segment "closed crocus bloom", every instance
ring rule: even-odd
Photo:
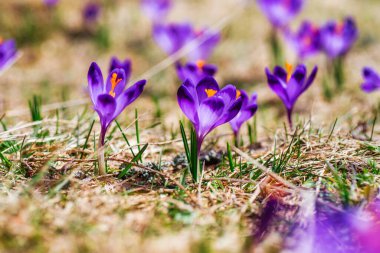
[[[228,85],[221,89],[215,79],[211,77],[206,77],[197,84],[195,85],[189,80],[185,81],[180,87],[177,94],[178,103],[181,109],[188,119],[192,122],[197,136],[198,154],[199,155],[202,143],[206,136],[215,128],[232,120],[240,111],[242,104],[242,100],[234,85]]]
[[[363,75],[364,81],[361,86],[361,89],[365,92],[369,93],[380,89],[380,77],[378,73],[377,73],[372,69],[368,67],[365,67],[363,70]]]
[[[199,83],[204,78],[209,76],[212,77],[216,74],[217,70],[217,68],[215,65],[207,64],[206,65],[205,61],[200,60],[195,63],[187,63],[183,65],[177,61],[176,66],[177,74],[180,80],[184,82],[188,79],[195,85]]]
[[[236,138],[237,138],[241,127],[244,123],[254,116],[258,108],[257,99],[257,95],[255,92],[250,99],[248,95],[244,90],[243,90],[239,90],[238,93],[240,96],[242,100],[242,105],[241,109],[237,115],[230,122],[230,124]]]
[[[358,38],[358,31],[354,19],[348,16],[344,21],[340,23],[333,21],[329,22],[321,28],[321,44],[322,48],[328,56],[328,57],[333,59],[344,55],[348,52]]]
[[[282,28],[288,26],[289,22],[293,20],[301,10],[304,2],[304,0],[256,0],[259,6],[262,11],[266,16],[274,27],[278,28]]]
[[[103,77],[102,73],[99,67],[96,63],[92,63],[88,72],[88,88],[93,105],[94,110],[98,113],[101,126],[101,131],[99,139],[99,150],[104,146],[106,131],[112,122],[125,108],[139,97],[143,91],[146,81],[144,80],[139,81],[130,87],[126,88],[127,84],[125,71],[122,69],[115,69],[111,71],[105,83]],[[99,161],[99,165],[101,174],[105,174],[104,161],[104,154]]]
[[[176,52],[192,40],[193,36],[193,29],[191,24],[185,23],[177,24],[174,23],[170,24],[158,24],[154,25],[153,30],[153,37],[155,41],[158,45],[166,54],[170,55]]]
[[[302,60],[319,52],[321,48],[320,37],[320,29],[309,21],[304,21],[301,25],[299,29],[296,33],[287,33],[287,38],[290,43],[296,52],[298,56],[298,58]]]
[[[101,6],[99,3],[93,2],[91,2],[86,4],[83,10],[83,13],[82,13],[84,21],[89,24],[97,21],[100,15],[101,11]]]
[[[194,43],[194,48],[189,52],[188,57],[190,61],[207,60],[220,40],[220,34],[205,29],[198,31],[194,30],[193,26],[188,23],[173,23],[169,24],[156,24],[153,29],[153,37],[157,44],[163,51],[169,55],[176,53],[177,51],[186,46],[190,42]]]
[[[141,7],[146,16],[154,23],[162,23],[166,18],[171,8],[172,4],[171,0],[141,0]]]
[[[0,38],[0,73],[6,69],[11,65],[13,64],[17,57],[17,53],[16,44],[14,40],[13,39],[9,40],[5,40],[5,41]]]
[[[131,74],[131,63],[130,59],[125,59],[124,61],[120,60],[116,57],[112,57],[110,62],[109,73],[110,73],[115,69],[123,69],[125,73],[126,82],[128,82],[130,78]]]
[[[316,66],[308,77],[307,74],[307,69],[305,65],[298,65],[293,72],[293,66],[286,63],[286,70],[281,67],[277,66],[274,69],[272,74],[267,67],[266,72],[268,84],[273,91],[277,94],[284,104],[287,110],[288,120],[291,127],[292,127],[292,114],[293,108],[299,96],[307,90],[313,82],[316,76],[318,69]]]

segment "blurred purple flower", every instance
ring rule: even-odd
[[[307,77],[307,69],[305,65],[298,65],[293,73],[293,66],[286,63],[286,70],[281,67],[277,66],[274,68],[273,75],[267,67],[266,72],[268,83],[270,87],[279,97],[282,101],[286,107],[289,125],[292,127],[292,114],[293,108],[299,96],[307,90],[313,82],[316,76],[318,69],[317,67],[314,67],[309,77]]]
[[[110,62],[109,73],[110,73],[115,69],[123,69],[125,73],[125,81],[128,82],[130,78],[132,69],[131,68],[131,63],[130,59],[126,59],[123,61],[120,60],[116,57],[112,57]]]
[[[304,21],[301,25],[299,29],[295,34],[291,33],[287,33],[287,37],[297,54],[300,60],[302,60],[319,52],[321,48],[320,43],[320,29],[308,21]]]
[[[242,105],[242,101],[234,85],[228,85],[221,90],[216,80],[211,77],[206,77],[195,86],[190,80],[185,81],[180,87],[177,94],[178,103],[181,109],[188,119],[192,122],[197,136],[198,154],[199,155],[202,143],[208,133],[217,127],[230,121],[239,113]]]
[[[242,105],[241,109],[237,115],[230,122],[230,124],[235,136],[237,139],[241,126],[252,117],[254,116],[258,108],[257,99],[257,93],[253,93],[251,99],[249,97],[245,91],[241,90],[237,92],[239,93],[242,99]]]
[[[283,28],[287,26],[295,17],[301,10],[304,2],[304,0],[256,0],[259,6],[262,11],[266,16],[274,27],[279,28]]]
[[[149,19],[151,19],[153,23],[159,23],[163,22],[166,18],[171,8],[172,4],[171,0],[141,0],[141,7],[143,11]]]
[[[12,39],[3,41],[0,37],[0,72],[1,72],[8,67],[13,64],[17,57],[17,50],[15,41]]]
[[[214,65],[206,64],[204,61],[200,60],[195,63],[188,63],[184,65],[183,65],[179,62],[176,63],[176,66],[177,74],[180,80],[184,82],[188,79],[195,85],[197,84],[203,79],[208,76],[213,77],[217,71],[217,67]]]
[[[363,75],[364,81],[361,86],[361,89],[365,92],[369,93],[374,91],[380,89],[380,77],[378,73],[377,73],[372,69],[368,67],[365,67],[363,70]]]
[[[82,13],[84,21],[87,23],[93,23],[97,21],[100,15],[101,11],[101,5],[98,3],[94,2],[90,2],[85,5],[85,6]]]
[[[43,0],[44,3],[47,7],[52,8],[56,6],[58,4],[59,0]]]
[[[207,60],[212,53],[215,47],[220,41],[220,33],[211,32],[206,29],[200,31],[196,31],[191,24],[187,23],[179,23],[177,24],[173,23],[171,24],[158,24],[154,25],[153,32],[153,37],[157,44],[163,51],[169,55],[173,54],[185,46],[190,42],[199,43],[199,46],[195,47],[188,55],[189,61]]]
[[[112,121],[130,104],[140,96],[147,81],[143,80],[139,81],[125,90],[127,84],[125,71],[122,69],[113,69],[107,79],[106,84],[104,82],[102,73],[98,65],[94,62],[90,66],[88,74],[88,83],[90,96],[95,110],[99,115],[101,126],[101,133],[99,142],[100,146],[104,146],[105,135],[108,128]]]
[[[355,22],[353,18],[349,17],[342,22],[338,23],[334,21],[330,21],[321,28],[321,44],[322,48],[328,56],[328,57],[333,59],[337,57],[345,55],[350,49],[356,41],[358,37],[358,30]]]

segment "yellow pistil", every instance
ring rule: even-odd
[[[118,77],[117,73],[113,73],[110,82],[111,80],[111,89],[109,93],[112,97],[116,97],[114,96],[116,95],[114,91],[116,87],[120,82],[121,80],[122,82],[122,78],[118,78],[120,79],[116,78]]]
[[[241,91],[239,90],[237,90],[236,93],[236,99],[238,99],[241,95]]]
[[[217,92],[216,90],[212,89],[205,89],[205,91],[207,95],[207,97],[211,97],[215,95]]]
[[[293,67],[292,64],[287,63],[285,64],[287,75],[286,81],[289,82],[291,78],[292,74]]]
[[[203,60],[198,60],[196,63],[197,68],[200,69],[201,69],[205,66],[206,62]]]

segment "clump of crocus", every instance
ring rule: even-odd
[[[120,60],[116,57],[112,57],[110,62],[109,73],[110,73],[115,69],[123,69],[125,73],[125,78],[126,82],[128,82],[130,78],[132,69],[131,64],[132,66],[130,59],[125,59],[124,61]]]
[[[321,48],[320,37],[320,31],[319,27],[308,21],[303,21],[299,29],[296,33],[287,33],[286,36],[294,50],[296,51],[298,58],[301,62],[306,58],[314,55],[319,52]]]
[[[272,74],[267,67],[266,72],[268,84],[273,91],[277,94],[284,104],[286,108],[287,112],[288,120],[290,126],[292,129],[292,114],[294,106],[299,96],[307,90],[313,82],[316,76],[318,69],[316,65],[309,76],[307,76],[307,69],[305,65],[298,65],[293,72],[293,66],[289,64],[286,64],[286,69],[278,66],[277,65],[274,69]]]
[[[283,28],[287,26],[298,14],[301,10],[304,2],[304,0],[256,0],[259,6],[262,11],[271,23],[275,28]]]
[[[13,64],[17,57],[17,50],[15,41],[13,39],[7,40],[3,40],[1,37],[0,39],[0,73],[2,73],[2,72]]]
[[[329,59],[327,68],[333,70],[330,74],[334,77],[337,88],[339,89],[343,86],[344,80],[344,57],[351,48],[356,41],[358,37],[358,30],[355,22],[353,18],[349,17],[342,22],[330,21],[321,27],[320,38],[322,50],[323,50]]]
[[[269,38],[273,58],[276,64],[280,64],[283,60],[282,51],[280,43],[278,36],[278,30],[282,31],[286,31],[290,22],[295,18],[302,9],[304,0],[257,0],[258,5],[264,14],[268,19],[272,25],[273,28]]]
[[[365,92],[369,93],[380,89],[380,75],[371,68],[369,67],[365,67],[363,70],[363,75],[364,81],[361,86],[361,89]]]
[[[179,62],[176,63],[176,68],[177,74],[180,80],[184,82],[188,79],[194,84],[196,84],[206,77],[213,77],[216,73],[218,68],[214,65],[208,64],[206,64],[206,62],[202,60],[198,60],[195,64],[191,62],[184,65],[183,65]]]
[[[216,46],[220,40],[220,34],[215,32],[210,31],[206,29],[199,31],[195,30],[191,24],[187,23],[172,23],[170,24],[156,24],[153,28],[153,37],[157,44],[163,51],[169,55],[173,54],[184,47],[189,43],[194,43],[194,48],[193,46],[189,52],[188,57],[190,61],[207,60]]]
[[[102,73],[99,67],[96,63],[92,63],[88,72],[88,88],[91,99],[94,106],[94,110],[98,113],[101,126],[101,130],[98,145],[99,156],[98,154],[99,166],[99,174],[105,174],[106,172],[105,167],[104,152],[105,137],[107,130],[112,122],[125,108],[139,97],[143,91],[146,81],[142,80],[137,82],[129,88],[125,88],[127,84],[126,79],[126,75],[124,70],[120,68],[113,69],[110,73],[105,83],[103,77]]]
[[[141,6],[142,10],[149,19],[154,23],[162,23],[166,18],[172,6],[172,4],[171,0],[141,0]]]
[[[95,23],[99,19],[101,12],[101,5],[98,3],[94,2],[90,2],[85,5],[82,13],[83,19],[86,24],[91,24]]]
[[[242,105],[241,109],[237,115],[230,122],[231,127],[233,131],[235,138],[235,143],[238,143],[239,132],[242,125],[247,121],[254,116],[258,108],[257,99],[257,93],[253,93],[250,99],[248,95],[244,90],[239,90],[238,93],[242,99]]]
[[[190,80],[185,81],[178,90],[177,97],[180,108],[193,125],[195,134],[195,139],[196,143],[191,143],[196,152],[192,158],[197,161],[192,164],[191,172],[194,180],[198,182],[199,172],[198,174],[199,164],[199,156],[202,144],[206,136],[215,128],[232,120],[240,111],[242,104],[242,99],[239,92],[237,90],[233,85],[228,85],[221,89],[215,79],[211,77],[206,77],[197,84],[193,84]]]

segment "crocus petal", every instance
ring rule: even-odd
[[[97,111],[101,122],[102,128],[108,128],[109,125],[113,119],[113,117],[116,107],[116,101],[111,95],[107,94],[102,94],[97,97],[96,105],[94,109]]]
[[[219,86],[215,79],[211,77],[206,77],[203,79],[197,84],[196,89],[199,102],[200,103],[206,99],[208,98],[206,91],[207,90],[215,90],[217,93],[219,90]]]
[[[140,80],[130,87],[129,87],[120,95],[116,98],[117,102],[117,107],[114,114],[113,119],[115,119],[127,106],[133,102],[140,96],[143,91],[146,84],[146,80]]]
[[[286,70],[279,66],[277,66],[274,68],[273,75],[274,75],[281,79],[284,82],[286,82],[287,78],[287,74]]]
[[[190,121],[194,124],[196,123],[196,114],[198,106],[193,96],[189,91],[183,84],[179,89],[177,93],[177,100],[180,107],[183,112]]]
[[[202,102],[199,107],[198,114],[198,132],[197,130],[200,139],[202,139],[211,131],[216,127],[216,124],[218,120],[222,114],[224,110],[224,106],[225,106],[224,102],[221,98],[217,97],[211,97]]]
[[[210,56],[212,53],[214,49],[220,41],[221,37],[219,33],[214,32],[206,30],[206,32],[201,31],[198,36],[195,35],[200,38],[200,41],[205,41],[202,43],[189,54],[189,59],[193,61],[202,60],[207,60]]]
[[[236,87],[230,84],[223,88],[216,94],[217,96],[222,98],[226,105],[229,105],[232,101],[236,100]]]
[[[214,128],[221,125],[226,123],[232,120],[238,114],[241,109],[242,105],[242,100],[243,99],[239,98],[229,105],[225,107],[225,110],[223,111],[223,115],[222,115],[214,126]]]
[[[294,102],[302,92],[305,81],[306,75],[306,67],[303,65],[299,65],[291,77],[289,81],[287,87],[287,91],[288,97],[294,104]]]
[[[107,79],[105,93],[112,95],[115,97],[117,97],[122,93],[126,86],[126,75],[124,70],[120,68],[118,69],[116,69],[112,70]]]
[[[109,73],[110,73],[115,69],[120,68],[124,70],[125,74],[126,83],[128,83],[129,79],[131,75],[132,70],[131,65],[131,61],[128,59],[124,60],[126,61],[121,61],[117,58],[116,57],[112,57],[110,62]]]
[[[270,73],[269,69],[266,69],[266,72],[268,84],[273,91],[278,95],[288,109],[292,107],[292,103],[291,105],[286,91],[286,87],[281,83],[280,79]]]
[[[93,62],[90,67],[88,73],[88,85],[90,96],[94,105],[96,105],[97,100],[99,95],[103,93],[104,89],[104,82],[102,73],[98,65],[94,62]]]
[[[380,81],[380,76],[372,69],[368,67],[364,67],[366,68],[363,68],[363,77],[366,79],[368,79],[376,81]]]
[[[307,89],[308,89],[315,79],[318,71],[318,67],[316,66],[315,66],[312,71],[306,82],[302,91],[303,92]]]

